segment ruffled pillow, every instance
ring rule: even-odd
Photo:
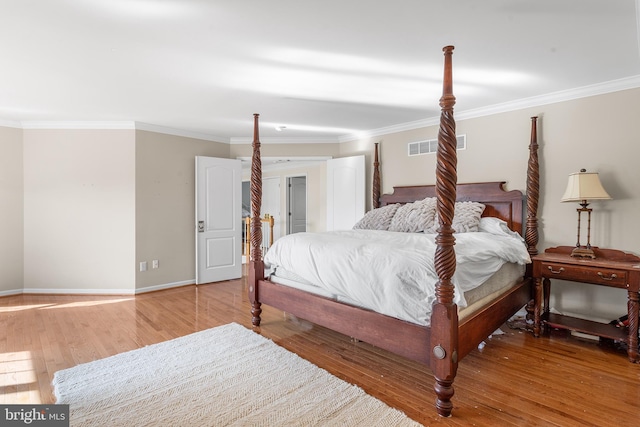
[[[435,222],[436,202],[436,198],[427,198],[415,202],[404,204],[399,207],[392,219],[389,227],[389,231],[406,232],[421,232],[434,227]]]
[[[464,202],[456,202],[455,205],[454,217],[451,225],[455,233],[476,232],[479,230],[479,225],[482,213],[483,213],[486,206],[478,202],[466,201]],[[434,224],[432,228],[425,230],[425,233],[437,233],[439,225],[435,219]]]
[[[481,216],[486,206],[477,202],[466,201],[468,202],[456,202],[454,217],[452,224],[452,228],[458,233],[471,232],[477,232],[479,227]]]
[[[392,204],[371,210],[365,214],[365,216],[354,225],[352,229],[388,230],[392,220],[396,212],[400,205],[396,204]]]

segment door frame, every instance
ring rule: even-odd
[[[292,219],[290,214],[291,210],[291,179],[296,178],[305,178],[305,203],[304,207],[305,211],[305,231],[307,230],[308,210],[308,178],[306,173],[299,174],[285,175],[285,181],[286,195],[285,199],[286,207],[285,205],[286,219],[286,234],[291,234],[291,225]]]

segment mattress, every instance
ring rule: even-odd
[[[266,266],[277,273],[278,280],[287,285],[302,286],[308,291],[333,299],[421,325],[428,324],[435,299],[435,290],[438,279],[434,263],[436,244],[434,234],[397,232],[374,230],[344,230],[319,233],[298,233],[281,237],[267,252],[264,259]],[[525,264],[531,261],[521,237],[502,232],[498,234],[483,231],[456,234],[456,269],[452,279],[454,290],[453,302],[460,308],[468,307],[474,300],[492,293],[494,289],[472,291],[486,282],[506,264],[519,264],[521,268],[516,276],[521,277]],[[467,292],[473,300],[467,302]],[[503,279],[496,279],[496,283],[503,283]]]
[[[458,307],[459,319],[463,319],[491,301],[506,292],[521,281],[525,271],[525,266],[517,263],[505,263],[488,279],[479,286],[463,293],[467,303],[466,307]],[[268,279],[275,283],[294,288],[343,303],[367,309],[374,310],[374,307],[367,307],[346,296],[336,294],[311,283],[295,273],[280,267],[274,271],[268,272]],[[397,312],[384,314],[407,321],[408,314],[402,312],[402,307],[396,306]],[[419,322],[414,320],[413,323],[429,326],[428,320]]]

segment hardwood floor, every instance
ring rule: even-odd
[[[444,419],[435,415],[434,404],[433,379],[429,369],[361,342],[353,342],[347,337],[263,306],[262,335],[339,377],[356,385],[424,425],[475,426],[517,425],[576,426],[638,425],[640,417],[640,365],[628,363],[624,352],[560,334],[536,339],[526,332],[504,326],[505,334],[492,336],[481,351],[476,349],[461,361],[456,379],[453,417]],[[0,403],[51,403],[55,401],[50,382],[58,370],[231,322],[250,327],[250,317],[244,279],[213,284],[183,287],[133,296],[91,296],[23,295],[0,298],[0,327],[4,332],[0,338]]]

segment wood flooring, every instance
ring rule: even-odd
[[[582,340],[559,333],[535,339],[528,332],[503,326],[505,333],[488,338],[482,350],[476,349],[461,361],[455,383],[453,417],[443,418],[436,415],[434,405],[433,378],[428,368],[268,307],[263,305],[263,322],[259,333],[338,377],[357,385],[371,395],[400,410],[424,425],[461,426],[640,426],[640,365],[629,363],[625,353],[590,340]],[[220,283],[176,288],[133,296],[21,295],[0,298],[0,403],[54,403],[51,380],[58,370],[231,322],[250,327],[250,314],[244,279]]]

